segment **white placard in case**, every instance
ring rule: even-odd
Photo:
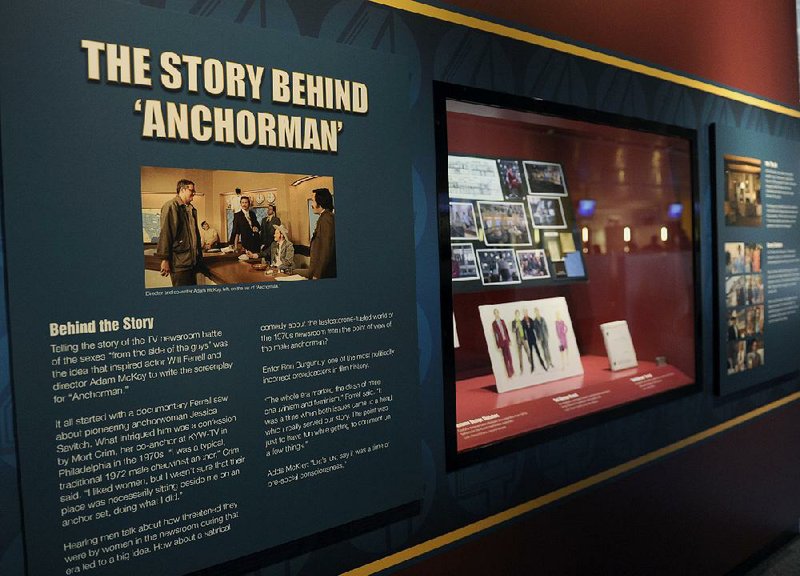
[[[627,321],[622,320],[601,324],[600,328],[602,332],[611,370],[616,371],[634,367],[638,365],[636,354],[628,326]]]

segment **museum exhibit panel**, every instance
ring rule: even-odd
[[[417,410],[418,362],[413,230],[407,226],[392,235],[392,259],[383,258],[384,228],[373,215],[388,211],[401,221],[411,221],[409,140],[399,135],[379,148],[370,145],[388,131],[400,134],[407,117],[408,73],[391,56],[328,44],[321,59],[318,41],[291,40],[247,27],[220,35],[217,22],[172,13],[169,20],[194,31],[179,42],[156,10],[140,14],[134,4],[40,1],[4,8],[5,48],[24,48],[26,57],[3,60],[4,215],[10,339],[25,345],[13,346],[15,426],[26,550],[26,575],[166,573],[184,574],[227,564],[270,551],[303,549],[327,531],[384,524],[416,513],[421,493],[418,436],[404,429]],[[30,237],[53,239],[60,251],[43,266],[28,266],[26,254]],[[377,169],[383,176],[382,194],[366,194],[363,186]],[[35,189],[41,209],[31,221],[25,191]],[[47,160],[20,151],[46,141]],[[29,66],[39,73],[7,90],[7,78],[22,77]],[[38,114],[56,99],[66,109],[56,114]],[[46,26],[52,19],[73,24]]]
[[[0,574],[4,576],[215,576],[425,574],[728,574],[796,525],[800,512],[800,357],[794,349],[800,327],[797,175],[800,170],[800,97],[794,3],[710,0],[680,6],[661,0],[635,11],[620,0],[592,3],[383,0],[6,0],[0,4],[0,488]],[[759,48],[740,41],[742,21]]]
[[[800,266],[797,227],[800,202],[796,191],[800,149],[795,142],[714,124],[710,128],[711,156],[715,198],[715,265],[717,330],[716,347],[716,392],[723,396],[789,376],[798,370],[794,339],[800,326],[798,303],[800,299]]]
[[[441,217],[443,317],[453,315],[453,334],[443,337],[447,396],[454,403],[456,451],[462,453],[693,385],[696,379],[698,317],[696,313],[694,183],[695,133],[672,126],[649,124],[622,117],[604,117],[587,111],[439,84],[435,96],[439,109],[439,182],[440,206],[449,208]]]

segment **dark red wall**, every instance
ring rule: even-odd
[[[800,98],[798,83],[797,44],[794,0],[607,0],[590,2],[585,0],[506,0],[448,0],[450,5],[528,27],[587,45],[763,97],[796,107]]]

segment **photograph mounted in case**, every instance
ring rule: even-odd
[[[510,160],[498,159],[497,161],[503,192],[504,199],[508,201],[520,201],[524,200],[527,194],[525,183],[521,176],[520,163],[515,160]]]
[[[533,226],[542,229],[563,229],[567,227],[561,198],[557,197],[536,196],[530,195],[528,200]]]
[[[472,244],[466,243],[452,244],[451,262],[452,268],[452,277],[453,281],[477,280],[479,278],[478,267],[476,260],[475,251]]]
[[[513,249],[478,249],[477,254],[480,274],[483,285],[492,285],[517,284],[521,282],[519,271],[517,265],[517,261]]]
[[[536,280],[550,277],[545,250],[541,249],[535,249],[531,250],[517,250],[518,262],[522,280]]]
[[[455,240],[478,240],[478,230],[474,206],[471,202],[450,202],[450,224],[451,238]]]
[[[529,161],[523,163],[530,194],[566,196],[568,193],[561,164],[545,162]]]
[[[526,214],[524,204],[519,202],[489,202],[479,201],[478,205],[485,246],[531,246],[531,237]]]

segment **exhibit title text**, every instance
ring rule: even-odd
[[[83,39],[80,45],[86,56],[86,75],[90,82],[152,88],[155,82],[169,92],[207,95],[214,98],[260,102],[266,76],[271,80],[271,102],[278,105],[363,115],[369,113],[368,87],[362,82],[273,68],[266,74],[267,69],[263,66],[165,51],[153,58],[150,49]],[[338,153],[338,137],[344,126],[341,120],[252,110],[239,108],[147,98],[134,100],[133,111],[142,116],[141,137],[154,140],[210,142],[248,147],[290,149],[328,153]]]

